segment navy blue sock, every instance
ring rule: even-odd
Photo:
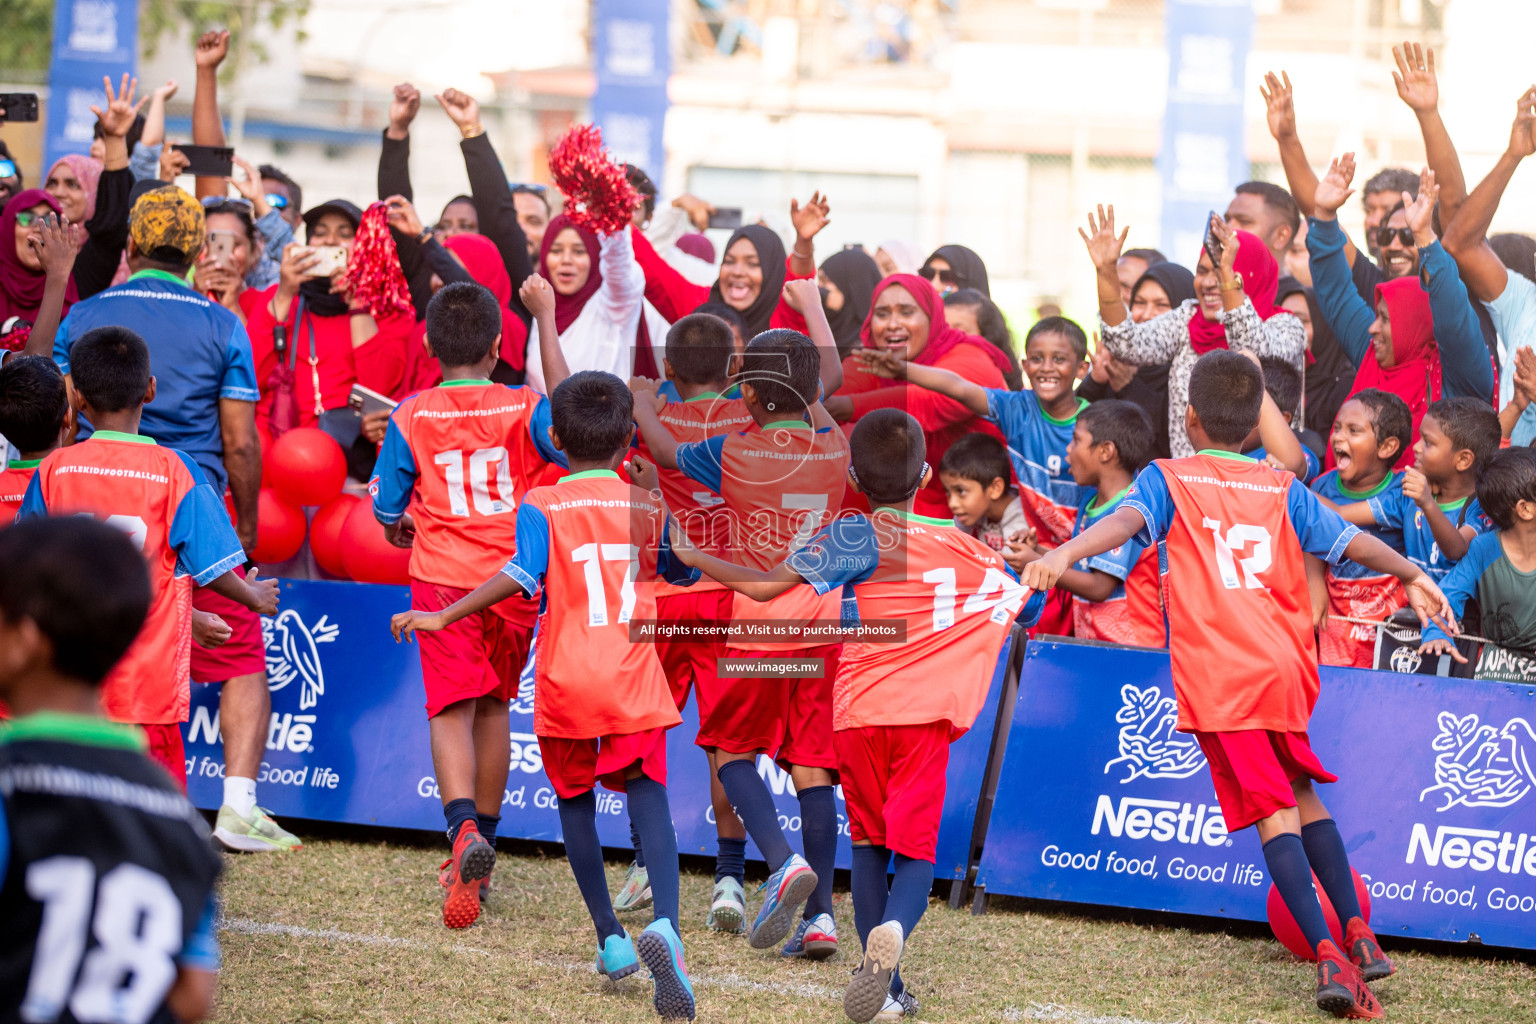
[[[1312,873],[1301,837],[1293,833],[1283,833],[1263,844],[1263,854],[1273,882],[1309,944],[1315,950],[1322,941],[1333,941],[1312,884]]]
[[[1303,826],[1301,835],[1307,858],[1313,871],[1333,906],[1341,924],[1345,925],[1352,917],[1363,917],[1347,853],[1340,833],[1334,820],[1328,817]]]
[[[886,847],[854,845],[852,849],[851,876],[851,896],[854,907],[854,923],[862,947],[872,929],[884,920],[889,892],[888,868],[890,861],[890,852]]]
[[[648,777],[642,776],[625,782],[630,816],[645,848],[650,851],[649,882],[653,899],[653,920],[669,919],[675,930],[679,930],[679,866],[675,828],[672,820],[667,791],[664,785]]]
[[[831,784],[806,788],[798,792],[801,814],[801,830],[805,858],[817,875],[819,882],[804,906],[803,918],[810,919],[821,913],[832,915],[833,870],[836,850],[837,824],[834,790]]]
[[[636,867],[644,869],[646,865],[639,829],[635,821],[633,808],[631,806],[629,827],[634,853],[634,863]]]
[[[447,825],[447,837],[450,843],[455,842],[462,826],[467,822],[476,821],[477,817],[474,800],[466,798],[449,800],[444,806],[444,813]]]
[[[761,851],[770,870],[777,870],[788,859],[792,852],[779,824],[777,811],[768,787],[759,775],[754,760],[733,760],[720,765],[716,775],[748,833]]]
[[[934,876],[934,863],[912,858],[897,853],[895,857],[895,867],[883,920],[900,922],[904,936],[909,938],[926,910]]]
[[[566,856],[597,932],[599,947],[611,935],[620,935],[623,930],[616,917],[608,890],[601,847],[596,828],[596,804],[594,791],[588,790],[577,797],[559,799],[559,811]]]
[[[746,839],[719,837],[717,841],[717,864],[714,879],[717,883],[727,877],[733,877],[739,882],[743,882]]]
[[[480,814],[476,813],[478,831],[493,849],[496,847],[496,833],[499,825],[500,817]]]

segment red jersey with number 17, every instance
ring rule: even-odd
[[[477,380],[448,382],[405,398],[392,413],[370,486],[376,518],[383,523],[395,522],[409,508],[416,528],[408,572],[413,579],[458,588],[473,589],[494,575],[516,551],[516,509],[523,495],[534,486],[549,462],[563,461],[547,435],[551,419],[547,400],[531,389]]]
[[[1167,611],[1173,679],[1178,700],[1180,731],[1228,732],[1261,729],[1282,732],[1305,732],[1318,693],[1319,681],[1303,549],[1335,562],[1358,531],[1325,507],[1290,474],[1232,453],[1202,453],[1189,458],[1156,461],[1140,475],[1122,504],[1143,514],[1148,529],[1136,539],[1149,546],[1166,534],[1169,588]]]

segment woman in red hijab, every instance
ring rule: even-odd
[[[10,333],[5,324],[15,316],[32,324],[37,322],[48,280],[40,249],[34,243],[41,238],[45,216],[60,217],[61,207],[57,200],[41,189],[28,189],[19,193],[6,203],[0,216],[0,334]],[[79,298],[73,278],[66,275],[60,319]]]
[[[1175,459],[1195,454],[1184,428],[1190,372],[1201,354],[1222,347],[1285,360],[1301,371],[1306,347],[1306,333],[1302,322],[1275,304],[1280,268],[1267,247],[1255,234],[1231,229],[1217,217],[1212,219],[1210,230],[1220,248],[1220,265],[1213,264],[1209,252],[1202,246],[1194,278],[1196,297],[1157,317],[1138,324],[1131,320],[1122,297],[1116,266],[1128,229],[1116,235],[1113,206],[1089,215],[1087,232],[1080,231],[1096,268],[1101,340],[1118,359],[1139,366],[1169,365],[1169,446]]]
[[[947,369],[984,388],[1005,388],[1004,372],[1009,369],[1007,356],[983,338],[958,331],[947,324],[941,299],[928,281],[914,274],[897,274],[884,278],[874,289],[870,310],[860,334],[863,347],[894,353],[904,361]],[[923,388],[900,381],[883,379],[868,371],[855,352],[844,363],[844,383],[839,393],[824,400],[825,407],[840,422],[854,421],[871,410],[884,407],[899,407],[917,419],[924,429],[930,465],[937,466],[950,444],[965,434],[981,432],[1001,438],[995,426],[973,415],[962,403]],[[951,513],[936,471],[928,485],[917,493],[914,509],[918,514],[948,519]]]

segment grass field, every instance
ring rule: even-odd
[[[615,986],[591,971],[596,939],[566,865],[557,853],[522,844],[499,857],[487,910],[472,929],[451,933],[441,926],[436,870],[446,846],[408,834],[351,838],[329,829],[293,855],[230,856],[224,878],[224,964],[215,1019],[240,1022],[373,1022],[455,1024],[485,1021],[618,1022],[655,1020],[645,971]],[[1291,1022],[1331,1020],[1310,1005],[1313,969],[1248,929],[1242,934],[1102,920],[994,901],[987,916],[953,912],[935,899],[909,946],[902,974],[922,1001],[921,1021],[1057,1021],[1069,1024],[1164,1024],[1189,1021]],[[836,917],[844,948],[821,965],[752,951],[742,937],[718,935],[703,928],[712,876],[685,866],[682,882],[682,932],[702,1022],[842,1022],[841,995],[858,954],[850,901],[839,891]],[[1374,988],[1391,1021],[1407,1022],[1536,1021],[1536,966],[1519,960],[1474,958],[1452,950],[1394,949],[1401,973]],[[609,862],[610,889],[619,886],[625,865]],[[749,872],[749,912],[758,903]],[[632,933],[649,921],[649,911],[640,913]]]

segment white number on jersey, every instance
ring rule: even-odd
[[[105,521],[107,525],[124,532],[132,542],[141,552],[145,551],[147,539],[147,525],[142,517],[117,514],[108,516]]]
[[[796,527],[789,549],[791,553],[798,550],[810,541],[824,521],[828,502],[827,494],[793,493],[784,493],[781,499],[781,506],[785,511],[800,514],[791,518]]]
[[[83,1023],[142,1024],[160,1007],[177,974],[174,958],[182,947],[182,906],[162,876],[132,863],[119,864],[95,883],[93,864],[83,857],[57,856],[29,865],[24,882],[29,895],[43,904],[43,916],[27,990],[19,1014],[24,1022],[56,1021],[66,1006],[75,1019]],[[87,945],[87,927],[95,936],[98,945],[82,958]]]
[[[1258,579],[1258,575],[1268,570],[1272,565],[1271,536],[1266,527],[1249,524],[1236,523],[1222,535],[1222,522],[1207,517],[1203,519],[1203,527],[1212,531],[1218,572],[1226,589],[1237,589],[1241,586],[1251,589],[1262,589],[1266,586]],[[1251,555],[1238,561],[1233,553],[1253,544]],[[1240,564],[1243,576],[1240,582],[1237,569]]]
[[[635,581],[639,571],[639,546],[627,544],[605,544],[589,543],[572,550],[572,561],[582,565],[588,600],[588,624],[595,627],[608,625],[607,595],[599,561],[627,562],[620,594],[620,606],[616,622],[622,624],[630,621],[636,601]]]
[[[1021,583],[994,567],[988,567],[979,589],[966,597],[962,610],[964,614],[977,614],[991,610],[993,622],[1002,622],[1016,616],[1029,592]],[[952,627],[955,622],[955,611],[958,595],[956,569],[948,567],[927,570],[923,575],[923,582],[934,584],[933,613],[933,631],[939,632]]]
[[[473,501],[475,511],[483,516],[501,515],[515,510],[510,461],[506,449],[500,446],[476,450],[468,455],[468,499],[466,493],[465,453],[457,450],[442,451],[434,456],[433,463],[443,467],[451,514],[458,516],[469,516],[469,500]],[[494,499],[489,493],[489,483],[492,465],[495,469],[498,497]]]

